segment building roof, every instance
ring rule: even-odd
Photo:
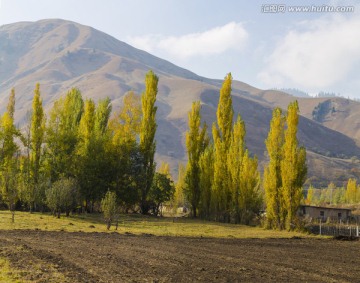
[[[334,207],[329,207],[321,206],[305,205],[300,205],[300,207],[311,207],[320,209],[335,210],[343,210],[350,211],[352,210],[348,208]]]

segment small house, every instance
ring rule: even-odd
[[[314,219],[318,219],[323,221],[327,221],[327,219],[331,219],[333,221],[341,221],[343,222],[349,220],[351,216],[351,209],[344,208],[328,207],[315,206],[307,205],[301,205],[298,212],[300,216],[305,217],[309,217]]]

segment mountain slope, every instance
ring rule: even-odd
[[[360,145],[360,102],[340,97],[295,97],[280,91],[252,89],[250,92],[253,98],[259,102],[271,107],[277,106],[285,109],[289,103],[298,99],[301,115],[307,118],[315,121],[331,129],[339,132],[355,140],[358,145]],[[324,112],[321,120],[314,118],[314,113],[320,105],[328,104],[327,109],[323,108]]]
[[[137,49],[97,30],[76,23],[60,20],[45,20],[37,22],[23,22],[0,27],[0,112],[4,110],[10,89],[15,86],[17,95],[16,118],[20,124],[24,122],[25,115],[31,107],[32,94],[36,82],[40,82],[46,110],[51,108],[54,101],[72,87],[78,87],[85,96],[97,100],[107,96],[111,98],[115,112],[121,104],[123,95],[130,90],[140,93],[144,90],[144,77],[149,68],[159,75],[158,115],[157,150],[156,159],[170,162],[172,168],[176,169],[178,161],[186,162],[186,155],[184,143],[187,126],[187,113],[190,109],[192,101],[201,100],[203,105],[202,116],[210,126],[215,119],[221,81],[204,78],[164,60]],[[354,175],[351,171],[353,165],[349,159],[353,156],[360,156],[360,148],[356,145],[356,141],[349,131],[344,132],[336,123],[329,124],[312,120],[310,107],[315,107],[319,102],[310,98],[298,99],[303,116],[300,120],[299,129],[299,142],[308,148],[309,177],[318,182],[330,180],[334,176],[340,180]],[[266,161],[264,140],[267,135],[273,106],[285,107],[294,97],[278,91],[264,91],[238,81],[233,82],[233,99],[235,114],[240,113],[246,122],[248,146],[252,152],[258,155],[262,165]],[[360,132],[358,124],[353,128]],[[352,114],[356,107],[348,110]],[[341,162],[334,162],[341,158]],[[331,173],[336,171],[337,176]]]

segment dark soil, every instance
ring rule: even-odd
[[[22,271],[21,276],[26,280],[37,282],[360,282],[360,242],[340,241],[328,239],[220,239],[169,237],[158,237],[149,235],[136,236],[132,234],[102,233],[75,233],[14,230],[16,231],[0,231],[0,257],[7,258],[14,269]]]

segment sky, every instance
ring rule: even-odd
[[[316,94],[321,91],[341,94],[345,97],[360,98],[360,1],[348,0],[289,0],[285,1],[259,0],[116,0],[0,0],[0,25],[23,21],[35,21],[43,19],[58,18],[69,20],[93,27],[113,36],[118,39],[205,77],[223,79],[228,72],[232,73],[233,78],[262,89],[277,88],[295,88],[311,94]]]

